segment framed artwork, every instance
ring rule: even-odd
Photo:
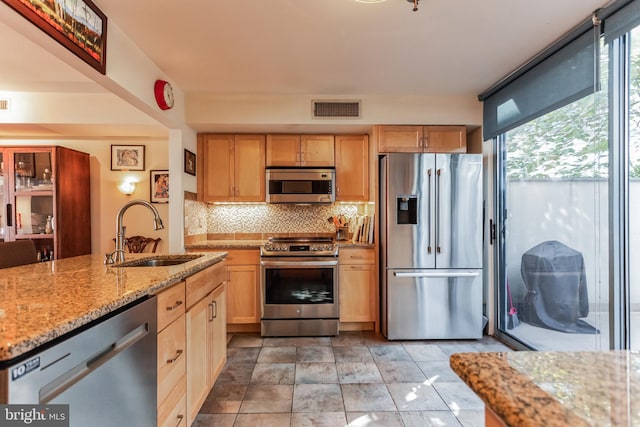
[[[150,201],[153,203],[169,203],[169,170],[150,170]]]
[[[59,1],[43,0],[1,0],[21,15],[83,60],[102,74],[106,73],[107,16],[90,0]]]
[[[111,145],[111,170],[118,171],[145,171],[145,145]]]
[[[189,174],[195,176],[196,174],[196,154],[186,149],[184,151],[184,171]]]

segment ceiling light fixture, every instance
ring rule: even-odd
[[[418,6],[419,0],[407,0],[408,2],[413,3],[414,7],[413,5],[413,10],[414,12],[418,10]]]
[[[355,0],[356,2],[365,3],[373,4],[374,3],[381,3],[387,0]]]

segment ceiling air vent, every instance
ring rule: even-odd
[[[360,118],[360,101],[326,101],[312,100],[312,114],[313,118],[343,118],[347,119],[352,118]]]

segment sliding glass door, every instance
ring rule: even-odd
[[[531,119],[510,127],[496,137],[497,165],[496,216],[498,227],[496,251],[497,267],[497,327],[500,332],[527,347],[539,350],[607,350],[611,348],[640,349],[640,260],[640,26],[634,26],[640,18],[640,2],[635,2],[606,21],[604,36],[593,53],[598,66],[592,92],[578,96],[556,108],[551,106]]]
[[[501,171],[500,210],[503,214],[502,231],[500,328],[525,345],[538,350],[588,350],[608,348],[608,202],[608,160],[606,95],[599,91],[506,132],[502,138],[499,166]]]

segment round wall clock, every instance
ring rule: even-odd
[[[156,101],[159,108],[163,110],[167,110],[172,108],[174,104],[174,98],[172,86],[169,82],[162,80],[156,80],[154,86],[154,92]]]

